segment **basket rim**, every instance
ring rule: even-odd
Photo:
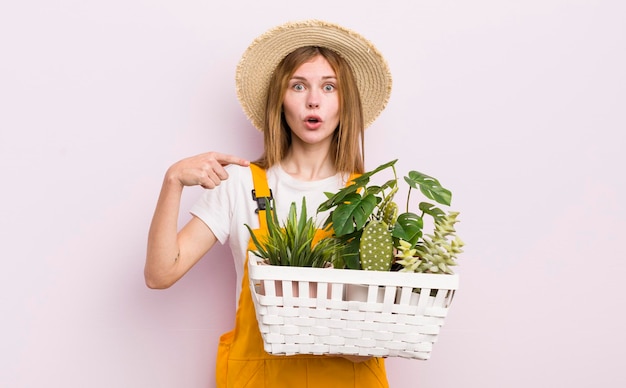
[[[325,283],[337,283],[367,285],[425,288],[458,290],[460,278],[459,274],[435,274],[387,271],[375,271],[329,268],[293,267],[285,266],[263,265],[257,263],[263,260],[249,251],[248,269],[250,278],[256,280],[272,280],[303,281]]]

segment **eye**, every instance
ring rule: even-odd
[[[331,84],[325,84],[323,88],[324,91],[327,92],[331,92],[335,90],[335,85]]]
[[[304,90],[304,86],[301,84],[297,83],[293,85],[292,84],[292,88],[296,91],[302,91]]]

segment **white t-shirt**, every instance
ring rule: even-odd
[[[190,212],[204,222],[212,231],[221,244],[229,243],[235,263],[237,278],[237,291],[236,300],[239,299],[243,271],[250,234],[245,225],[249,225],[253,230],[258,228],[257,202],[252,199],[253,180],[250,168],[230,164],[226,169],[230,177],[214,189],[206,190],[199,200],[195,203]],[[335,192],[344,187],[349,175],[340,174],[317,181],[301,181],[294,178],[284,171],[278,164],[266,171],[269,188],[272,190],[278,218],[281,223],[286,219],[291,203],[295,201],[299,216],[303,197],[306,197],[307,211],[307,216],[316,218],[317,223],[321,226],[327,217],[327,213],[316,214],[319,204],[326,200],[325,192]]]

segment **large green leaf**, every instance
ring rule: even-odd
[[[344,202],[346,197],[357,192],[359,190],[359,186],[353,184],[342,189],[335,193],[325,193],[328,199],[324,202],[319,205],[317,212],[320,213],[331,209],[339,204]]]
[[[382,187],[376,186],[368,186],[371,176],[385,169],[392,167],[397,161],[397,159],[381,165],[372,171],[366,172],[357,177],[352,180],[352,184],[342,189],[335,193],[325,193],[327,200],[319,205],[317,212],[318,214],[335,208],[342,207],[347,203],[353,207],[359,207],[358,204],[353,203],[356,196],[360,196],[357,192],[361,192],[364,199],[366,205],[362,206],[360,210],[365,210],[367,216],[371,215],[376,203],[381,202],[379,197],[374,201],[368,194],[378,194],[386,187],[390,187],[397,184],[395,180],[386,182]],[[349,233],[354,229],[349,221],[351,217],[350,213],[350,209],[343,209],[336,215],[336,208],[328,216],[323,225],[326,227],[333,225],[337,236],[341,235],[337,231],[338,224],[341,232]],[[357,226],[358,230],[364,226]],[[358,220],[363,218],[357,215]]]
[[[451,201],[451,192],[443,187],[441,185],[437,179],[417,171],[410,171],[408,176],[404,177],[405,181],[413,188],[419,188],[422,193],[427,197],[441,204],[450,205]]]
[[[392,237],[404,240],[414,245],[417,243],[418,239],[422,236],[423,220],[420,216],[414,213],[406,212],[408,213],[403,213],[398,216],[396,223],[392,231]]]
[[[349,185],[335,193],[325,193],[327,200],[319,205],[317,212],[320,213],[331,209],[347,201],[347,197],[355,193],[359,190],[366,188],[370,190],[367,186],[372,175],[376,173],[392,166],[397,162],[397,159],[381,165],[372,171],[364,173],[353,179],[353,184]],[[389,181],[384,185],[390,185]]]
[[[345,235],[353,232],[358,229],[362,229],[368,220],[377,204],[378,199],[373,195],[367,195],[361,198],[361,195],[355,193],[346,197],[344,203],[338,205],[331,215],[332,219],[332,224],[336,235],[339,236]]]

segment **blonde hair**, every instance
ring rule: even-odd
[[[266,169],[280,162],[286,155],[291,143],[291,131],[287,124],[282,111],[283,101],[289,81],[299,66],[319,55],[326,59],[336,74],[338,86],[339,104],[339,124],[333,135],[331,154],[334,156],[334,164],[337,171],[347,173],[364,173],[364,123],[362,107],[355,77],[348,63],[339,55],[333,51],[324,47],[306,46],[295,50],[284,58],[276,68],[271,77],[266,99],[265,115],[263,131],[264,135],[264,154],[255,163]]]

